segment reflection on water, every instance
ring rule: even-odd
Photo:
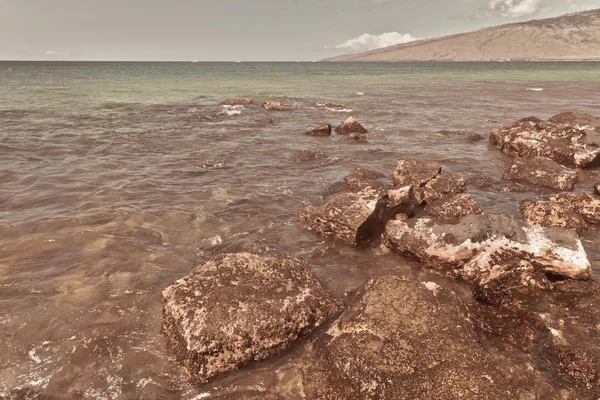
[[[481,174],[499,179],[510,158],[489,147],[486,140],[472,143],[461,137],[438,135],[440,129],[474,131],[485,135],[494,127],[531,115],[547,118],[561,111],[572,110],[599,114],[596,104],[600,80],[592,75],[588,64],[487,65],[423,64],[392,65],[274,64],[47,64],[11,63],[12,72],[0,74],[0,129],[0,347],[0,392],[24,386],[58,398],[197,398],[202,392],[222,393],[238,385],[257,389],[282,384],[293,394],[297,384],[293,361],[302,356],[303,346],[202,388],[191,388],[166,348],[161,333],[161,290],[216,253],[246,250],[267,253],[290,253],[307,259],[327,286],[340,296],[377,274],[397,274],[438,283],[468,296],[466,288],[380,249],[360,253],[341,244],[329,243],[296,225],[296,211],[305,204],[321,201],[344,176],[361,166],[391,174],[398,159],[415,158],[438,161],[448,170],[466,177]],[[339,137],[317,138],[302,135],[309,127],[324,123],[338,124],[349,115],[317,107],[322,102],[344,103],[369,130],[368,142],[354,143]],[[530,193],[502,193],[475,187],[469,191],[486,212],[518,213],[518,201],[537,196]],[[230,113],[218,103],[226,97],[275,98],[292,106],[290,112],[268,112],[256,106],[235,109],[241,113]],[[591,229],[582,240],[595,267],[600,260],[597,229]],[[583,172],[577,190],[588,189],[596,177],[596,172]],[[318,157],[305,159],[297,157],[301,151],[320,152]]]

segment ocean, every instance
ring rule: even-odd
[[[468,178],[483,175],[499,180],[511,159],[488,144],[489,131],[531,115],[546,119],[565,110],[600,115],[600,65],[592,63],[160,63],[0,62],[0,338],[0,395],[43,394],[46,398],[143,399],[197,399],[242,388],[266,389],[295,384],[293,362],[303,356],[303,346],[199,388],[192,387],[166,347],[161,331],[162,315],[161,290],[215,254],[239,251],[292,254],[307,260],[327,287],[341,296],[365,283],[372,275],[395,274],[430,280],[470,298],[468,288],[393,254],[376,249],[359,252],[342,244],[327,242],[296,224],[297,211],[306,204],[320,203],[339,190],[342,179],[358,167],[378,170],[391,176],[398,160],[409,158],[438,162],[446,170]],[[518,215],[520,200],[540,197],[534,193],[506,193],[470,187],[469,192],[485,211]],[[352,115],[369,130],[366,141],[354,142],[336,135],[324,138],[303,135],[308,129],[328,122],[335,127]],[[280,101],[289,106],[287,111],[267,111],[258,106],[221,107],[222,100],[242,97]],[[595,227],[582,237],[594,270],[600,263]],[[582,171],[576,191],[589,190],[598,178],[597,171]],[[477,132],[487,139],[471,143],[461,136],[440,134],[440,130]],[[340,109],[324,106],[327,102],[345,105]]]

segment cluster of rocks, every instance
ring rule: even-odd
[[[227,99],[219,103],[224,106],[243,106],[252,105],[256,104],[253,99],[245,98],[238,98],[234,99]],[[287,109],[286,105],[280,102],[276,101],[272,101],[266,100],[267,101],[262,101],[258,104],[266,110],[271,110],[282,111]]]
[[[328,239],[359,247],[360,229],[371,220],[377,225],[375,243],[427,267],[470,283],[473,303],[434,283],[394,276],[374,277],[343,301],[329,292],[304,261],[288,256],[268,256],[245,253],[221,255],[203,264],[163,291],[163,331],[173,351],[193,382],[204,383],[224,373],[276,354],[335,318],[327,330],[313,335],[307,353],[297,364],[299,390],[306,398],[331,399],[433,399],[442,398],[485,399],[543,398],[554,399],[599,397],[600,349],[582,346],[579,340],[598,331],[600,287],[591,280],[591,265],[579,236],[592,224],[600,224],[600,197],[590,193],[571,193],[577,179],[576,169],[594,165],[600,146],[595,145],[596,120],[589,116],[563,113],[545,122],[531,117],[491,133],[490,141],[503,151],[516,157],[502,178],[546,187],[556,191],[542,198],[522,201],[521,217],[485,212],[466,191],[468,185],[484,188],[494,185],[483,177],[467,180],[446,171],[439,164],[401,159],[392,174],[360,168],[344,178],[343,190],[320,204],[304,206],[296,215],[299,224]],[[335,129],[339,135],[364,135],[366,130],[351,117]],[[315,136],[329,136],[333,128],[328,124],[306,133]],[[481,337],[499,338],[495,350],[482,346]],[[298,155],[297,162],[324,156],[314,152]],[[282,398],[275,393],[253,393],[252,398]],[[553,309],[543,314],[534,309],[540,302]],[[571,388],[557,391],[557,386]]]
[[[366,139],[366,135],[365,135],[368,131],[357,121],[352,117],[350,117],[341,124],[334,129],[337,134],[346,136],[353,140],[362,140]],[[332,129],[331,124],[325,124],[320,126],[313,128],[306,132],[306,135],[313,136],[327,136],[331,135]]]

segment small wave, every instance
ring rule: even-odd
[[[362,92],[356,92],[355,94],[359,96],[363,96],[365,94]]]
[[[537,91],[539,92],[545,90],[542,88],[528,88],[525,90],[532,91]]]

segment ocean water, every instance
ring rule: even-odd
[[[392,254],[383,254],[377,249],[360,253],[339,243],[329,243],[296,225],[296,213],[303,205],[323,202],[357,166],[392,174],[399,159],[415,158],[438,162],[444,169],[467,178],[481,174],[500,179],[511,158],[490,147],[487,140],[472,143],[459,136],[442,136],[439,130],[466,130],[486,136],[492,129],[531,115],[546,119],[562,111],[576,111],[599,115],[600,67],[597,63],[204,63],[54,63],[0,62],[0,338],[0,397],[19,389],[59,399],[195,398],[232,391],[237,387],[276,388],[303,351],[300,345],[282,355],[199,388],[192,387],[166,347],[161,332],[161,290],[211,256],[224,252],[247,250],[268,254],[289,253],[307,259],[323,282],[340,297],[378,274],[398,274],[435,282],[467,295],[467,288]],[[485,211],[517,214],[519,201],[540,196],[534,193],[511,193],[469,188],[469,192]],[[352,115],[369,130],[367,142],[351,142],[342,137],[314,138],[302,133],[322,123],[338,124]],[[287,111],[266,111],[258,106],[222,107],[220,101],[237,97],[281,101],[290,107]],[[594,269],[599,266],[598,230],[592,229],[582,238]],[[576,190],[588,190],[598,177],[597,171],[583,171]],[[317,106],[330,101],[347,106],[341,111]],[[311,160],[301,161],[302,152],[314,152]]]

